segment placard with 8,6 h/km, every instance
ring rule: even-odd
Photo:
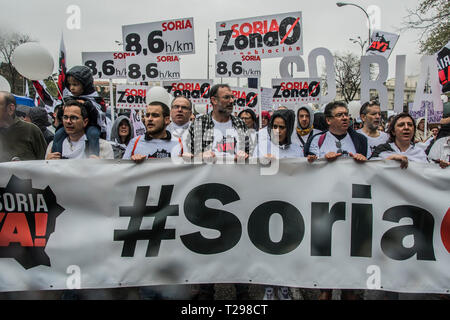
[[[178,19],[147,23],[122,26],[122,31],[124,51],[129,52],[133,52],[137,55],[159,55],[174,54],[179,55],[195,53],[194,26],[193,18],[180,18]]]
[[[258,55],[263,58],[303,55],[302,16],[301,12],[287,13],[226,21],[220,21],[216,23],[217,53],[224,53],[237,52],[248,55]]]
[[[92,72],[94,79],[126,79],[126,65],[125,60],[126,56],[134,55],[134,53],[114,52],[82,52],[82,64],[90,68]]]
[[[295,106],[299,104],[310,103],[315,103],[320,104],[321,92],[321,82],[320,78],[286,78],[284,79],[272,79],[273,99],[273,103],[286,106]]]
[[[127,80],[130,82],[156,81],[167,80],[173,80],[180,79],[180,64],[178,56],[170,55],[164,55],[162,56],[131,56],[126,58],[127,72]]]
[[[259,78],[261,75],[261,58],[256,55],[243,55],[235,53],[229,53],[225,54],[216,54],[216,61],[215,65],[216,75],[217,78],[224,77],[249,78]]]

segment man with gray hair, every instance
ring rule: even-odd
[[[192,114],[192,104],[190,100],[184,95],[180,95],[174,99],[171,104],[170,115],[172,122],[167,126],[166,130],[170,131],[173,136],[177,138],[181,138],[183,134],[190,125],[190,118]]]
[[[11,93],[4,91],[0,91],[0,162],[24,160],[39,160],[44,159],[47,144],[41,131],[36,125],[24,121],[15,115],[15,110],[17,105],[14,97]]]

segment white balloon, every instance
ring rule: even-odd
[[[17,47],[14,51],[12,55],[12,64],[21,75],[31,80],[42,80],[47,78],[52,75],[54,67],[54,62],[50,52],[39,44],[34,42],[28,42],[30,43],[25,43]]]
[[[349,114],[351,117],[355,119],[359,117],[360,113],[361,104],[360,101],[350,101],[348,104]]]
[[[6,78],[5,78],[2,76],[0,76],[0,91],[4,91],[11,92],[11,88],[9,83]]]
[[[167,92],[167,90],[162,87],[158,86],[153,86],[155,87],[150,87],[150,88],[147,92],[146,97],[146,101],[147,105],[152,102],[158,101],[164,103],[169,106],[173,98],[172,95]]]

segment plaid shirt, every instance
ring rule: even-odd
[[[195,119],[194,123],[191,124],[189,128],[189,133],[187,139],[187,149],[194,155],[207,151],[211,151],[214,140],[214,124],[211,113],[205,114]],[[250,143],[248,130],[243,120],[231,114],[232,127],[238,132],[238,145],[245,146],[245,152],[250,155],[253,151],[254,147]]]

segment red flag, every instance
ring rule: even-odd
[[[63,33],[61,36],[60,48],[59,59],[59,65],[58,86],[59,90],[58,95],[58,99],[62,101],[61,93],[63,93],[65,88],[64,83],[65,83],[66,73],[66,52],[63,37]]]
[[[54,99],[52,95],[48,92],[45,83],[42,81],[32,81],[32,83],[35,89],[41,100],[44,104],[47,111],[52,112],[53,112],[54,107],[58,104],[58,101]]]

